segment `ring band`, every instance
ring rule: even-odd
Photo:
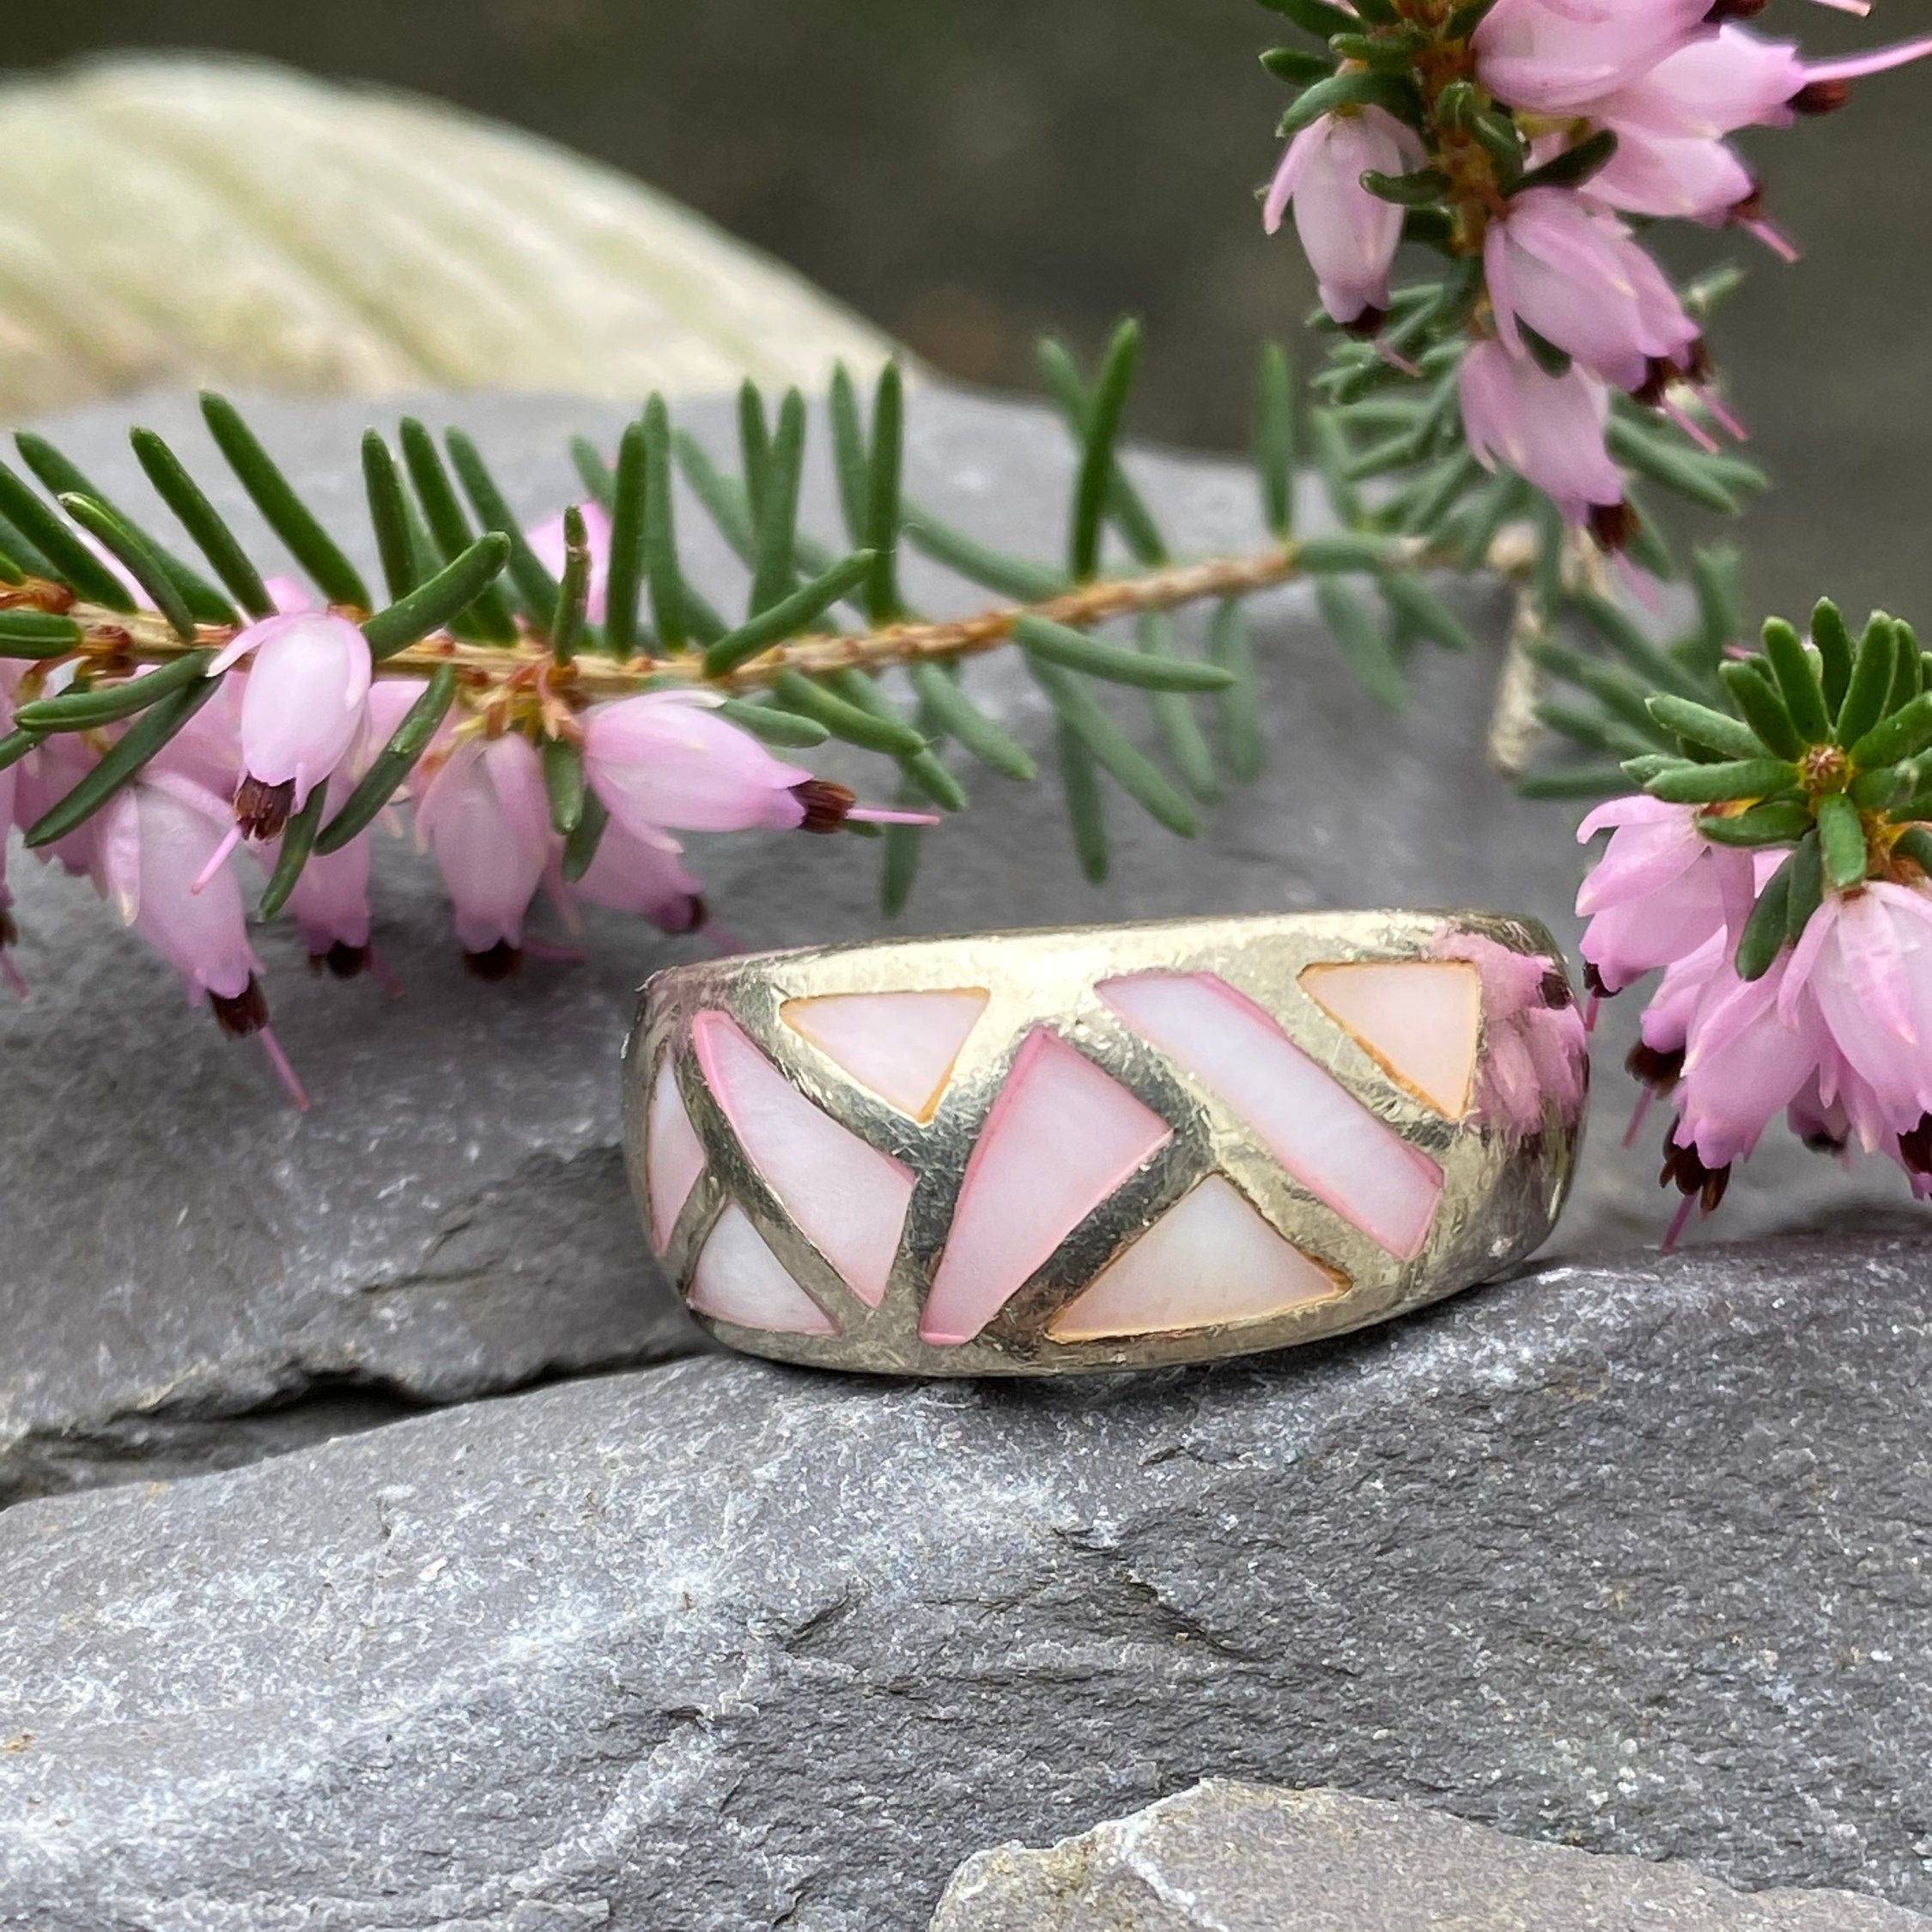
[[[648,982],[625,1054],[626,1146],[647,1232],[694,1315],[729,1346],[788,1361],[883,1374],[1037,1374],[1194,1361],[1298,1344],[1386,1319],[1494,1275],[1536,1249],[1554,1223],[1575,1168],[1589,1072],[1583,1026],[1554,943],[1534,921],[1485,914],[1361,913],[1195,919],[1154,924],[873,943],[733,957],[665,970]]]

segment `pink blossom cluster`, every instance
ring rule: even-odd
[[[191,1005],[206,998],[224,1032],[259,1036],[300,1104],[307,1101],[270,1028],[235,854],[273,869],[289,819],[325,787],[325,817],[339,810],[427,686],[422,677],[376,675],[361,629],[340,614],[310,609],[298,586],[270,582],[279,612],[245,628],[209,667],[220,689],[106,805],[37,855],[85,878],[181,975]],[[587,787],[609,816],[593,858],[580,878],[566,880],[536,738],[485,702],[453,708],[390,800],[411,810],[416,842],[432,854],[451,905],[454,935],[473,971],[488,979],[513,971],[526,945],[526,920],[541,889],[571,929],[586,903],[641,915],[668,933],[691,932],[705,920],[699,882],[683,866],[678,831],[832,830],[848,818],[929,820],[856,806],[850,792],[772,756],[757,739],[717,713],[722,697],[702,690],[659,690],[598,703],[568,715]],[[372,945],[371,865],[376,832],[402,829],[393,808],[335,851],[311,853],[288,900],[313,966],[346,978],[368,969],[392,985]],[[125,726],[53,734],[0,774],[0,972],[24,991],[10,955],[4,829],[30,826],[81,781]],[[0,734],[10,730],[23,665],[0,657]]]
[[[1687,385],[1725,428],[1737,428],[1710,393],[1699,326],[1628,225],[1627,216],[1745,226],[1786,256],[1790,246],[1765,218],[1759,184],[1726,137],[1751,126],[1778,127],[1842,103],[1850,80],[1932,53],[1932,38],[1841,60],[1806,61],[1795,43],[1759,38],[1733,18],[1759,10],[1751,0],[1496,0],[1467,45],[1437,49],[1434,71],[1477,84],[1491,101],[1513,111],[1535,167],[1604,131],[1616,137],[1609,160],[1575,186],[1529,185],[1516,190],[1498,178],[1479,146],[1428,113],[1429,139],[1385,106],[1359,101],[1320,117],[1293,137],[1264,202],[1264,222],[1272,234],[1290,206],[1330,317],[1371,337],[1385,320],[1403,209],[1364,185],[1364,173],[1413,178],[1431,166],[1445,179],[1461,252],[1480,251],[1487,300],[1460,368],[1460,398],[1468,446],[1487,466],[1512,469],[1546,493],[1572,524],[1589,526],[1613,548],[1626,528],[1623,480],[1605,439],[1613,387],[1666,410],[1693,439],[1710,447],[1709,433],[1676,403],[1672,390]],[[1559,374],[1533,353],[1528,331],[1568,361]],[[1857,0],[1826,0],[1846,11],[1866,11]]]
[[[1609,845],[1580,890],[1577,910],[1589,920],[1581,947],[1593,993],[1613,994],[1654,971],[1662,975],[1643,1012],[1631,1070],[1676,1108],[1666,1142],[1663,1180],[1685,1194],[1673,1238],[1695,1199],[1714,1208],[1734,1163],[1749,1157],[1768,1124],[1781,1112],[1805,1143],[1822,1151],[1881,1153],[1899,1163],[1922,1198],[1932,1194],[1932,890],[1926,883],[1875,878],[1847,892],[1828,890],[1795,945],[1783,947],[1762,978],[1741,979],[1733,959],[1758,893],[1784,855],[1714,844],[1698,830],[1697,809],[1640,794],[1607,802],[1583,821],[1582,840],[1611,829]]]

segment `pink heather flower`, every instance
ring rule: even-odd
[[[206,998],[224,1032],[237,1036],[257,1033],[298,1106],[307,1107],[307,1099],[273,1035],[257,975],[261,968],[248,943],[241,895],[231,871],[219,865],[202,890],[196,884],[226,835],[228,809],[225,801],[177,774],[149,769],[100,814],[96,883],[123,919],[142,934],[183,977],[191,1005]]]
[[[1666,803],[1642,793],[1608,801],[1585,817],[1577,835],[1584,843],[1607,827],[1614,828],[1609,844],[1578,891],[1575,910],[1589,921],[1579,947],[1600,991],[1613,994],[1649,971],[1689,959],[1730,923],[1741,927],[1753,901],[1753,866],[1749,853],[1708,841],[1697,829],[1695,807]],[[1682,1046],[1682,1040],[1652,1040],[1646,1031],[1646,1042],[1661,1051]]]
[[[1417,134],[1383,109],[1373,106],[1321,118],[1294,136],[1277,171],[1264,204],[1264,227],[1273,234],[1291,197],[1297,234],[1317,277],[1321,301],[1330,315],[1341,324],[1377,324],[1389,301],[1388,274],[1401,234],[1402,210],[1364,190],[1359,177],[1370,169],[1393,175],[1413,172],[1425,158]]]
[[[1617,153],[1589,182],[1586,191],[1592,199],[1627,214],[1654,217],[1686,219],[1710,227],[1722,227],[1735,218],[1750,220],[1759,191],[1757,182],[1739,156],[1722,140],[1658,135],[1632,127],[1619,127]],[[1562,144],[1552,141],[1552,152]]]
[[[1787,1013],[1779,997],[1789,975],[1791,954],[1781,953],[1765,976],[1752,981],[1740,981],[1732,964],[1732,936],[1727,932],[1688,1026],[1680,1078],[1675,1092],[1680,1117],[1674,1137],[1678,1146],[1692,1150],[1707,1170],[1716,1170],[1750,1156],[1769,1121],[1794,1104],[1814,1078],[1818,1065],[1816,1029],[1811,1008],[1801,1005]]]
[[[522,947],[524,915],[544,872],[554,838],[538,756],[530,739],[513,732],[495,739],[471,738],[459,742],[427,787],[416,811],[416,839],[433,851],[453,908],[456,936],[465,954],[489,977],[513,969]]]
[[[661,835],[654,841],[640,839],[613,820],[605,829],[591,864],[572,889],[583,902],[645,917],[669,934],[691,932],[703,922],[705,910],[701,895],[702,884],[681,865],[677,842]]]
[[[1710,8],[1710,0],[1498,0],[1473,37],[1479,76],[1490,92],[1513,107],[1548,114],[1585,111],[1595,100],[1638,78],[1697,33]]]
[[[1781,1007],[1795,1024],[1805,1003],[1814,1006],[1831,1044],[1867,1091],[1852,1095],[1863,1103],[1853,1121],[1868,1151],[1885,1138],[1912,1133],[1932,1107],[1932,895],[1921,888],[1877,880],[1846,894],[1829,894],[1793,951],[1781,987]],[[1842,1096],[1829,1080],[1822,1097],[1827,1105]]]
[[[583,756],[586,777],[615,822],[647,843],[663,828],[709,831],[799,828],[808,816],[799,787],[813,783],[810,772],[777,760],[750,734],[715,714],[716,696],[695,691],[656,691],[592,707],[583,714]]]
[[[216,676],[252,653],[241,709],[240,735],[245,776],[235,799],[235,821],[250,836],[272,837],[350,751],[361,734],[373,672],[368,645],[361,630],[345,618],[328,614],[300,613],[264,619],[244,629],[216,659],[210,672]]]
[[[1848,82],[1932,54],[1932,39],[1922,39],[1833,61],[1806,62],[1795,42],[1765,40],[1735,25],[1724,25],[1716,34],[1694,39],[1637,78],[1589,106],[1589,114],[1624,136],[1627,130],[1668,137],[1720,137],[1750,125],[1789,126],[1800,112],[1822,112],[1843,104]]]
[[[592,623],[603,623],[605,617],[611,526],[610,514],[594,500],[580,505],[591,558],[591,572],[585,613]],[[560,577],[564,570],[567,553],[563,513],[560,513],[525,533],[533,552],[553,574]]]
[[[1609,405],[1606,386],[1577,366],[1561,377],[1549,376],[1528,359],[1515,356],[1498,341],[1473,343],[1461,359],[1458,378],[1461,404],[1470,448],[1487,468],[1506,465],[1546,492],[1571,524],[1603,522],[1591,513],[1613,511],[1622,503],[1624,481],[1603,440]]]
[[[1476,966],[1481,982],[1486,1055],[1473,1109],[1478,1120],[1510,1126],[1521,1133],[1534,1133],[1540,1126],[1546,1103],[1566,1113],[1582,1107],[1589,1069],[1586,1028],[1565,982],[1548,960],[1516,951],[1479,935],[1446,930],[1437,934],[1431,950],[1435,957],[1463,960]]]
[[[97,755],[82,732],[60,732],[51,735],[13,768],[17,775],[14,806],[15,820],[24,832],[71,790],[97,762]],[[101,816],[97,813],[58,841],[36,849],[42,863],[58,863],[70,876],[86,877],[93,874]]]
[[[1513,200],[1504,218],[1491,223],[1484,249],[1487,284],[1502,340],[1518,356],[1525,353],[1519,321],[1569,355],[1586,371],[1630,392],[1643,389],[1660,366],[1686,366],[1699,334],[1659,268],[1615,216],[1595,210],[1572,191],[1533,189]]]

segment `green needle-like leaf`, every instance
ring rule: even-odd
[[[1618,136],[1610,129],[1601,129],[1569,147],[1547,161],[1524,173],[1517,185],[1516,193],[1540,187],[1577,188],[1585,183],[1609,162],[1617,151]]]
[[[561,867],[564,878],[572,884],[582,878],[592,863],[609,820],[608,810],[594,790],[586,789],[578,821],[566,839]]]
[[[1789,872],[1786,938],[1795,945],[1801,937],[1812,914],[1819,909],[1823,899],[1824,868],[1820,839],[1814,827],[1804,832],[1794,853]]]
[[[606,590],[605,641],[610,653],[628,660],[637,650],[640,592],[643,574],[649,453],[647,431],[643,422],[632,422],[621,437],[614,483]],[[683,641],[681,627],[666,641],[672,648]]]
[[[883,717],[838,696],[795,669],[788,667],[774,681],[774,694],[787,708],[817,720],[836,738],[896,757],[914,757],[928,750],[927,740],[914,727],[896,718]]]
[[[930,746],[898,760],[905,782],[920,799],[929,800],[948,811],[963,811],[968,802],[964,789]],[[879,718],[897,725],[904,722],[870,676],[852,668],[831,673],[825,682],[839,696]]]
[[[1338,33],[1357,32],[1360,24],[1358,17],[1323,0],[1261,0],[1262,4],[1285,15],[1308,32],[1326,41]]]
[[[1842,747],[1856,744],[1879,722],[1892,683],[1895,666],[1893,628],[1888,617],[1874,613],[1860,641],[1848,690],[1836,721],[1835,740]]]
[[[1215,802],[1221,793],[1212,754],[1186,693],[1171,690],[1156,690],[1149,701],[1170,762],[1191,793],[1202,802]],[[1137,629],[1137,641],[1141,653],[1165,662],[1185,662],[1178,649],[1172,620],[1163,612],[1143,617]],[[1233,683],[1232,673],[1225,673],[1222,690]]]
[[[1278,125],[1278,138],[1285,139],[1338,108],[1370,105],[1381,106],[1404,119],[1412,116],[1417,101],[1413,84],[1398,77],[1359,69],[1343,72],[1305,89],[1289,107]]]
[[[674,652],[686,647],[690,638],[684,586],[677,554],[671,473],[671,426],[668,408],[661,394],[653,392],[648,400],[642,421],[644,454],[641,552],[655,629],[665,648]],[[623,465],[620,459],[619,493],[623,496]]]
[[[557,581],[535,553],[474,440],[463,430],[453,428],[446,433],[446,443],[459,477],[483,528],[506,536],[510,546],[507,578],[531,623],[539,626],[547,623],[555,609],[558,592]]]
[[[1932,693],[1920,693],[1868,731],[1850,747],[1850,757],[1855,767],[1865,771],[1892,765],[1932,744]]]
[[[1116,457],[1108,486],[1106,514],[1139,562],[1155,568],[1169,561],[1169,553],[1151,512]],[[1070,353],[1055,339],[1044,337],[1036,346],[1036,356],[1048,389],[1074,437],[1084,443],[1088,432],[1091,403],[1085,386]]]
[[[1727,515],[1735,515],[1741,507],[1735,491],[1719,482],[1699,452],[1642,431],[1625,419],[1613,415],[1607,428],[1607,443],[1611,453],[1623,463],[1698,506]]]
[[[1811,806],[1801,798],[1791,797],[1771,800],[1730,816],[1707,816],[1699,822],[1703,835],[1716,843],[1743,848],[1755,848],[1786,842],[1805,836],[1814,824]]]
[[[927,509],[909,501],[905,505],[903,534],[922,553],[972,581],[1018,602],[1035,604],[1065,593],[1072,587],[1069,579],[1055,569],[994,550],[953,526]]]
[[[222,687],[223,681],[203,676],[148,708],[64,797],[26,830],[25,843],[33,849],[57,841],[87,821],[132,779]]]
[[[744,489],[751,524],[755,526],[764,517],[766,477],[772,457],[771,436],[761,393],[750,377],[742,381],[737,395],[737,418]]]
[[[1279,538],[1285,539],[1293,529],[1293,487],[1297,464],[1294,377],[1286,351],[1279,343],[1268,342],[1261,349],[1256,379],[1254,430],[1254,454],[1267,527]]]
[[[1198,831],[1198,818],[1188,801],[1147,756],[1124,734],[1078,677],[1060,666],[1035,657],[1029,657],[1029,670],[1048,695],[1062,725],[1078,738],[1097,762],[1158,822],[1180,836],[1193,837]]]
[[[1782,696],[1760,665],[1751,661],[1731,661],[1720,665],[1718,675],[1767,751],[1780,758],[1795,759],[1801,755],[1806,745],[1791,720]]]
[[[871,551],[860,550],[834,564],[831,568],[710,645],[704,653],[704,669],[707,677],[720,677],[780,641],[796,635],[867,576],[874,561]]]
[[[1894,856],[1903,857],[1927,874],[1932,874],[1932,831],[1922,825],[1915,825],[1907,829],[1893,843]]]
[[[1378,580],[1378,589],[1392,611],[1406,623],[1411,632],[1451,651],[1466,652],[1474,648],[1474,638],[1449,607],[1428,590],[1414,574],[1394,570]]]
[[[201,399],[203,416],[219,448],[268,525],[331,603],[365,611],[373,601],[359,574],[313,515],[230,402],[217,393],[204,392]]]
[[[1251,640],[1243,611],[1236,600],[1228,599],[1218,605],[1210,624],[1207,650],[1209,659],[1231,672],[1231,683],[1218,699],[1221,737],[1228,768],[1238,781],[1249,784],[1260,777],[1267,761],[1267,735],[1262,725],[1261,697],[1257,688]]]
[[[1527,774],[1516,782],[1518,793],[1527,799],[1553,800],[1601,800],[1625,789],[1624,773],[1617,764],[1586,763],[1547,768]]]
[[[366,497],[386,584],[392,602],[404,598],[417,587],[416,561],[406,497],[389,447],[379,432],[372,428],[365,433],[361,446],[361,464]]]
[[[1765,653],[1795,729],[1807,744],[1821,744],[1829,739],[1832,727],[1823,690],[1802,643],[1793,627],[1781,618],[1767,619],[1762,632]]]
[[[1818,827],[1825,871],[1832,886],[1844,891],[1864,883],[1868,854],[1862,822],[1848,796],[1834,793],[1822,800],[1818,809]]]
[[[1129,318],[1116,328],[1104,354],[1086,418],[1086,430],[1075,485],[1069,549],[1069,573],[1078,582],[1089,580],[1098,573],[1103,514],[1115,459],[1115,447],[1138,358],[1140,338],[1139,324]]]
[[[0,657],[39,659],[63,656],[80,643],[83,634],[81,624],[66,616],[29,609],[0,610]]]
[[[1083,736],[1062,717],[1057,726],[1056,742],[1062,789],[1078,864],[1086,880],[1096,885],[1104,883],[1110,866],[1103,798],[1094,756]]]
[[[957,681],[939,665],[927,661],[914,664],[908,670],[912,685],[932,723],[957,742],[966,751],[1002,775],[1022,782],[1036,777],[1036,765],[1020,743],[973,704]]]
[[[1363,172],[1359,185],[1370,195],[1406,209],[1431,205],[1443,199],[1455,185],[1449,176],[1438,168],[1426,167],[1413,173],[1394,176],[1374,169]]]
[[[440,564],[447,564],[469,550],[477,537],[463,509],[432,435],[419,420],[407,417],[401,421],[398,433],[404,464],[426,519]],[[482,592],[465,615],[483,639],[499,643],[514,642],[518,633],[508,607],[493,583]]]
[[[197,634],[195,618],[186,599],[157,551],[145,536],[100,501],[84,495],[69,494],[59,500],[68,514],[112,554],[140,586],[181,641],[192,642]]]
[[[870,477],[865,434],[851,373],[842,361],[835,364],[830,385],[828,406],[832,434],[834,468],[841,512],[849,539],[856,544],[866,541],[868,532]]]
[[[718,707],[717,714],[742,726],[765,743],[787,748],[808,749],[823,744],[830,735],[825,726],[817,721],[758,701],[731,698]]]
[[[1795,765],[1781,760],[1762,757],[1704,764],[1687,763],[1661,772],[1647,784],[1651,794],[1672,803],[1707,804],[1768,796],[1795,785],[1798,775]]]
[[[795,588],[794,553],[798,500],[805,445],[805,416],[803,398],[795,388],[787,392],[780,409],[777,428],[763,468],[760,489],[751,498],[758,545],[747,614],[752,618],[787,599]]]
[[[314,848],[326,808],[328,787],[325,783],[314,786],[301,809],[289,818],[283,830],[276,864],[258,906],[258,917],[265,922],[284,908]]]
[[[597,446],[586,437],[578,435],[571,437],[568,447],[574,465],[591,498],[608,513],[613,509],[615,500],[615,477],[611,465],[607,464]]]
[[[868,617],[874,624],[888,623],[903,613],[896,571],[902,517],[902,494],[903,426],[902,380],[897,362],[889,361],[882,369],[875,389],[866,487],[866,544],[874,556],[865,600]]]
[[[566,838],[575,828],[582,817],[586,791],[581,750],[576,744],[564,738],[545,738],[540,744],[540,757],[553,829]]]
[[[1854,646],[1840,611],[1829,598],[1823,598],[1814,607],[1811,629],[1812,641],[1820,653],[1822,682],[1827,710],[1836,720],[1849,690],[1855,656]]]
[[[1322,620],[1355,675],[1370,693],[1392,709],[1400,710],[1406,707],[1406,690],[1382,623],[1364,598],[1338,580],[1324,577],[1316,580],[1316,599]]]
[[[43,485],[59,499],[71,495],[91,499],[131,533],[152,558],[195,622],[232,626],[239,620],[236,611],[225,596],[132,519],[47,439],[28,431],[19,431],[15,440],[21,454]]]
[[[35,749],[44,741],[42,734],[16,727],[4,734],[0,734],[0,771],[4,771]]]
[[[386,744],[317,838],[315,850],[324,855],[340,849],[371,824],[388,803],[428,746],[453,702],[456,690],[456,671],[452,665],[438,666]]]
[[[1642,630],[1623,609],[1609,599],[1589,592],[1580,592],[1569,598],[1567,607],[1575,610],[1626,664],[1650,683],[1685,696],[1694,696],[1709,687]]]
[[[1671,732],[1733,760],[1747,759],[1762,756],[1765,749],[1757,734],[1747,722],[1673,694],[1662,694],[1649,699],[1648,708],[1652,718]]]
[[[423,584],[367,620],[361,627],[374,659],[385,659],[448,623],[458,613],[473,607],[477,598],[504,569],[511,546],[501,532],[492,532],[477,539],[469,549]]]
[[[1734,958],[1738,978],[1748,981],[1761,978],[1767,972],[1786,942],[1793,859],[1788,856],[1759,892],[1740,939]]]
[[[922,827],[896,823],[884,828],[884,842],[880,887],[881,912],[888,918],[896,917],[908,902],[915,880],[922,845]],[[919,796],[908,787],[901,791],[902,802],[917,804]]]
[[[1088,676],[1156,691],[1194,692],[1222,690],[1233,682],[1232,676],[1224,666],[1186,659],[1158,657],[1102,641],[1081,631],[1040,617],[1027,614],[1014,620],[1013,639],[1028,654]]]
[[[0,514],[27,540],[25,548],[44,560],[48,572],[85,599],[117,611],[131,612],[136,605],[121,581],[23,479],[3,464],[0,464]],[[35,556],[22,559],[39,575]],[[19,554],[14,544],[6,546]]]
[[[42,733],[94,728],[135,714],[201,681],[216,654],[212,648],[204,647],[137,676],[103,687],[67,693],[21,705],[15,715],[21,727]]]
[[[586,524],[580,507],[573,504],[564,510],[562,520],[566,561],[548,631],[552,658],[560,665],[572,662],[586,630],[592,567]]]

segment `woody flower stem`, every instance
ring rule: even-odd
[[[1294,580],[1318,567],[1332,568],[1334,546],[1356,539],[1315,538],[1284,543],[1244,556],[1214,558],[1091,582],[1049,598],[993,608],[959,620],[892,623],[858,635],[810,634],[790,640],[718,676],[707,677],[699,651],[660,657],[640,653],[623,660],[586,653],[571,658],[565,676],[553,665],[549,676],[586,701],[621,697],[681,682],[736,694],[770,689],[788,669],[815,677],[841,670],[877,671],[901,665],[981,654],[1012,641],[1018,621],[1030,617],[1082,631],[1111,620],[1244,596]],[[198,625],[192,641],[182,638],[156,612],[125,613],[72,599],[64,587],[31,579],[6,593],[7,607],[58,611],[81,627],[78,652],[108,665],[165,665],[201,649],[221,649],[236,633],[231,626]],[[385,659],[375,668],[378,676],[417,676],[447,665],[493,684],[532,675],[552,654],[533,638],[505,644],[466,642],[437,633]],[[1362,568],[1423,569],[1438,561],[1419,540],[1394,539],[1361,556]],[[1526,548],[1505,531],[1494,546],[1498,566],[1525,568]]]

